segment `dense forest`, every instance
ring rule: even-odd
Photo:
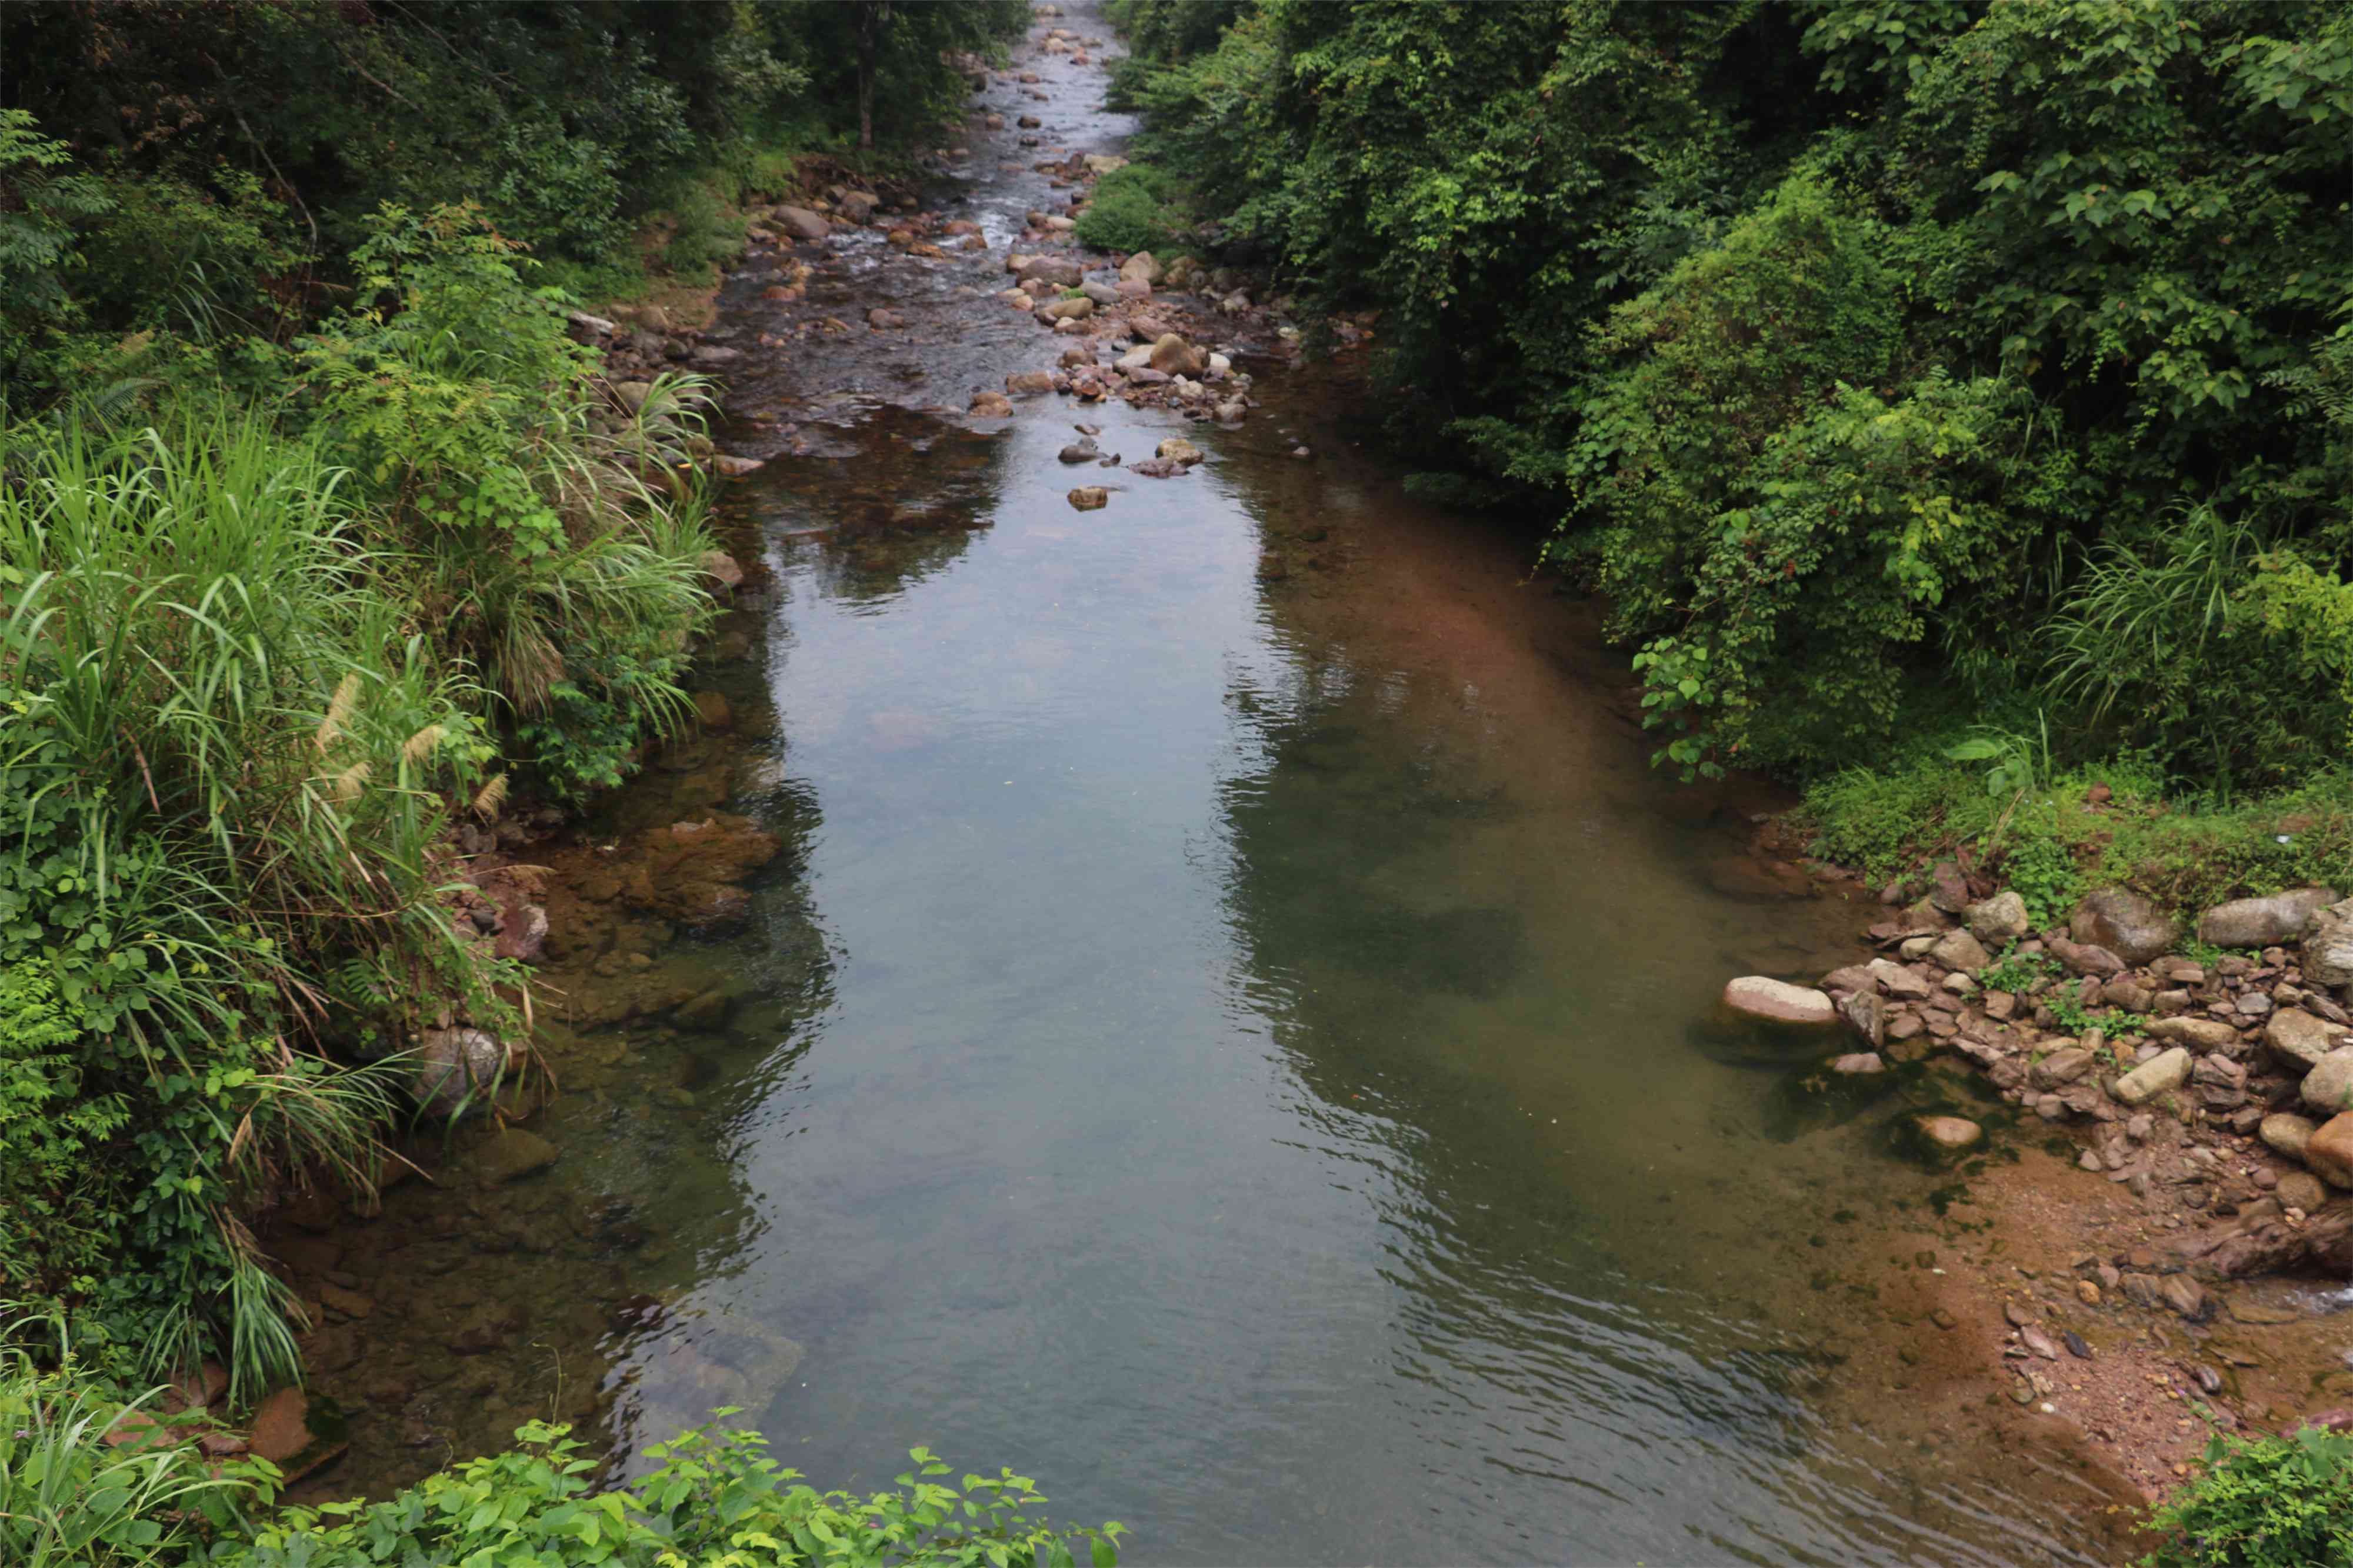
[[[2353,724],[2353,589],[2345,583],[2353,473],[2353,16],[2325,4],[1889,4],[1865,0],[1705,5],[1128,3],[1136,52],[1122,81],[1152,126],[1135,187],[1166,193],[1171,223],[1202,217],[1326,311],[1376,310],[1400,434],[1419,433],[1431,490],[1554,519],[1548,559],[1607,600],[1613,632],[1631,649],[1668,761],[1685,773],[1757,765],[1803,777],[1889,760],[1909,740],[1984,724],[1969,760],[2112,763],[2138,781],[2232,794],[2306,782],[2334,768]]]

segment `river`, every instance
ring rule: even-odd
[[[330,1491],[385,1486],[538,1413],[571,1416],[621,1458],[722,1401],[825,1484],[885,1486],[911,1445],[1037,1477],[1061,1516],[1124,1520],[1147,1563],[2107,1562],[2106,1493],[2065,1451],[1983,1416],[1926,1419],[1936,1329],[1888,1307],[1877,1281],[1957,1246],[1946,1177],[1899,1159],[1889,1129],[1903,1111],[1970,1100],[1962,1079],[1907,1068],[1861,1098],[1826,1092],[1811,1056],[1725,1026],[1714,1004],[1732,973],[1811,974],[1851,958],[1858,910],[1779,886],[1745,856],[1757,791],[1683,792],[1652,769],[1588,612],[1526,575],[1533,531],[1446,515],[1410,499],[1331,373],[1257,363],[1259,410],[1238,429],[1187,426],[1172,412],[1034,399],[1011,422],[967,422],[966,394],[1051,361],[1061,342],[989,296],[1025,210],[1060,198],[1029,163],[1060,150],[1113,151],[1133,126],[1102,108],[1102,65],[1036,54],[1037,30],[976,108],[1041,116],[1042,152],[976,126],[943,199],[991,241],[978,260],[924,261],[860,231],[831,241],[805,301],[765,301],[755,269],[722,297],[724,342],[790,341],[734,380],[738,445],[776,458],[725,501],[765,568],[703,676],[733,710],[730,733],[689,744],[612,804],[576,852],[717,805],[763,821],[786,841],[742,926],[715,936],[623,921],[607,946],[573,945],[543,1000],[562,1094],[533,1125],[564,1151],[554,1168],[509,1187],[405,1187],[331,1259],[384,1301],[346,1400],[406,1408],[360,1418]],[[1209,459],[1167,481],[1057,463],[1076,418],[1132,458],[1181,432]],[[564,1009],[603,983],[693,1005]],[[489,1315],[491,1352],[444,1351],[450,1327]],[[1106,480],[1109,507],[1079,513],[1062,492]],[[906,314],[903,332],[868,332],[872,305]],[[1075,5],[1063,26],[1107,38],[1101,16]],[[795,332],[830,313],[855,332]]]

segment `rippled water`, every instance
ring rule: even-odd
[[[1327,423],[1320,383],[1275,374],[1241,430],[1187,429],[1211,460],[1168,482],[1059,466],[1067,417],[1050,398],[991,434],[888,394],[901,349],[859,347],[791,409],[801,443],[733,497],[774,576],[712,669],[750,733],[659,769],[599,828],[615,835],[723,805],[771,823],[791,845],[733,936],[626,930],[598,973],[653,987],[636,1016],[558,1034],[566,1092],[538,1125],[565,1151],[554,1171],[469,1201],[501,1247],[397,1194],[380,1245],[413,1263],[474,1242],[449,1300],[420,1289],[413,1321],[522,1298],[532,1371],[407,1366],[456,1430],[554,1405],[629,1451],[718,1402],[744,1405],[791,1463],[833,1485],[883,1485],[911,1445],[1035,1475],[1065,1514],[1127,1521],[1149,1563],[2105,1561],[2099,1492],[2061,1457],[2000,1435],[1925,1429],[1879,1362],[1859,1375],[1854,1345],[1924,1331],[1880,1317],[1861,1279],[1865,1239],[1930,1225],[1931,1178],[1886,1152],[1894,1115],[1958,1091],[1933,1072],[1891,1079],[1876,1101],[1827,1105],[1787,1050],[1717,1023],[1713,1000],[1729,973],[1814,972],[1846,958],[1856,911],[1775,895],[1743,858],[1743,800],[1674,792],[1649,769],[1583,613],[1522,578],[1528,545],[1408,501],[1396,474]],[[985,384],[1051,353],[1023,318],[854,247],[818,292],[935,308],[930,380]],[[1111,405],[1100,445],[1141,457],[1179,420]],[[971,209],[1003,218],[1039,189],[976,159]],[[1049,86],[1098,146],[1117,125],[1062,67]],[[1124,480],[1106,510],[1074,512],[1063,489]]]

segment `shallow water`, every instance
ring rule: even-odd
[[[1856,1337],[1903,1333],[1844,1283],[1862,1237],[1921,1222],[1937,1181],[1890,1152],[1893,1120],[1962,1089],[1919,1069],[1833,1104],[1808,1080],[1813,1056],[1723,1025],[1713,1004],[1731,973],[1813,973],[1851,956],[1857,910],[1765,887],[1743,855],[1750,798],[1669,789],[1620,709],[1623,674],[1579,609],[1524,578],[1526,540],[1430,510],[1327,417],[1336,396],[1315,373],[1262,374],[1259,415],[1230,433],[1115,405],[1080,413],[1045,398],[995,433],[922,406],[1051,359],[1053,339],[981,296],[993,263],[927,268],[847,241],[811,292],[818,310],[886,301],[920,312],[910,346],[824,343],[736,390],[745,444],[785,454],[729,499],[772,574],[711,667],[739,729],[665,760],[596,826],[609,839],[723,805],[770,824],[788,841],[741,930],[702,938],[643,920],[554,972],[584,1012],[550,1048],[566,1091],[533,1124],[565,1151],[554,1168],[509,1188],[399,1194],[348,1258],[418,1337],[353,1372],[405,1377],[416,1447],[362,1443],[330,1489],[384,1484],[535,1412],[575,1416],[623,1458],[723,1402],[826,1484],[885,1485],[911,1445],[1036,1476],[1063,1514],[1126,1521],[1149,1563],[2104,1561],[2094,1489],[2055,1454],[1924,1435],[1897,1394],[1841,1378]],[[1074,416],[1133,458],[1181,430],[1211,457],[1166,482],[1056,463]],[[1039,62],[1066,145],[1100,150],[1119,132],[1088,69]],[[966,201],[993,236],[1044,190],[976,142]],[[459,1361],[421,1346],[484,1311],[509,1313],[501,1352]],[[1109,480],[1107,510],[1073,511],[1066,488]],[[730,325],[760,327],[748,283],[730,291]],[[607,984],[640,999],[597,1014],[588,994]]]

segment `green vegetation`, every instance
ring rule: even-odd
[[[950,1468],[922,1448],[892,1489],[864,1496],[818,1491],[769,1458],[757,1433],[706,1426],[647,1450],[659,1468],[619,1489],[593,1490],[592,1466],[565,1426],[531,1423],[516,1430],[517,1448],[458,1465],[383,1501],[270,1511],[280,1476],[266,1460],[242,1459],[207,1466],[195,1442],[197,1418],[159,1415],[160,1389],[127,1402],[67,1370],[41,1372],[23,1353],[0,1349],[0,1556],[16,1568],[360,1568],[388,1563],[531,1564],[531,1568],[746,1568],[773,1563],[821,1563],[844,1568],[976,1568],[981,1563],[1074,1568],[1082,1552],[1094,1568],[1115,1566],[1122,1525],[1054,1529],[1033,1513],[1045,1500],[1030,1479],[1008,1471],[943,1484]]]
[[[1074,232],[1081,245],[1115,252],[1154,251],[1166,256],[1186,247],[1195,221],[1184,186],[1165,171],[1149,164],[1133,163],[1099,178]]]
[[[2151,1522],[2165,1542],[2142,1561],[2147,1568],[2291,1568],[2353,1561],[2353,1437],[2307,1426],[2290,1436],[2269,1436],[2253,1440],[2214,1437],[2205,1454],[2206,1468],[2154,1513]]]
[[[1028,16],[1020,3],[366,5],[249,0],[184,8],[36,2],[0,10],[0,1555],[13,1564],[444,1561],[668,1563],[976,1561],[1013,1549],[1070,1552],[1027,1521],[1028,1482],[971,1480],[955,1512],[930,1481],[866,1501],[791,1489],[744,1434],[683,1439],[646,1492],[586,1500],[586,1468],[554,1431],[382,1507],[261,1526],[275,1475],[259,1463],[209,1472],[185,1441],[121,1445],[149,1416],[119,1395],[219,1360],[235,1405],[300,1374],[301,1313],[254,1221],[315,1187],[365,1202],[383,1166],[382,1131],[416,1113],[406,1049],[421,1027],[457,1018],[529,1053],[522,972],[450,917],[452,827],[522,798],[570,804],[621,782],[691,709],[679,685],[710,614],[703,384],[688,375],[613,385],[570,321],[580,298],[704,284],[743,247],[749,196],[798,191],[810,155],[880,171],[966,89],[956,50],[987,49]]]
[[[1548,561],[1600,594],[1641,679],[1662,762],[1688,778],[1745,764],[1809,782],[1824,854],[1887,873],[1957,843],[2008,857],[2042,920],[2082,885],[2122,875],[2180,901],[2348,873],[2336,764],[2353,717],[2353,20],[2340,5],[2138,0],[1803,0],[1787,6],[1123,1],[1134,54],[1120,87],[1151,119],[1140,153],[1187,184],[1242,252],[1267,253],[1309,310],[1377,309],[1397,435],[1456,476],[1432,487],[1551,520]],[[2101,780],[2118,796],[2094,821],[2072,804]],[[2316,820],[2277,843],[2274,818]]]

